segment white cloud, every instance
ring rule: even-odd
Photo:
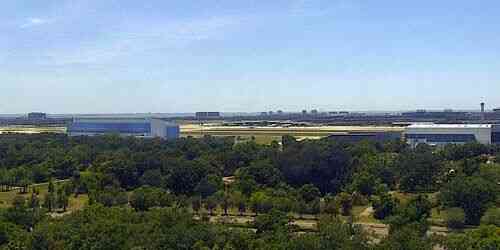
[[[28,18],[20,27],[22,28],[26,28],[43,25],[48,24],[52,22],[52,20],[35,17],[31,17],[33,18]]]

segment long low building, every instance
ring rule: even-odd
[[[71,136],[91,136],[107,134],[118,134],[122,136],[128,136],[152,138],[156,137],[168,139],[175,139],[180,137],[180,130],[179,125],[164,121],[159,119],[149,118],[75,118],[72,123],[68,127],[68,134]]]
[[[405,131],[405,135],[406,140],[410,145],[415,146],[423,143],[436,146],[448,144],[463,144],[471,142],[478,142],[484,144],[496,144],[500,143],[500,126],[488,124],[415,124],[407,127]]]

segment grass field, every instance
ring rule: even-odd
[[[16,133],[27,134],[48,133],[66,133],[66,127],[46,127],[26,126],[2,126],[4,127],[0,127],[0,134],[5,133]]]
[[[286,135],[290,135],[295,137],[300,140],[309,139],[320,139],[333,134],[345,134],[351,132],[381,132],[385,131],[390,132],[402,132],[402,128],[398,127],[357,126],[329,126],[307,127],[256,127],[234,126],[222,126],[215,124],[200,125],[194,124],[185,124],[181,126],[181,136],[185,137],[189,136],[196,137],[202,137],[206,135],[215,136],[230,136],[246,138],[254,137],[256,142],[260,144],[269,144],[274,141],[281,142],[281,138]]]
[[[31,196],[31,192],[33,187],[34,186],[39,194],[38,197],[43,205],[45,195],[48,193],[48,183],[44,183],[42,184],[36,184],[30,187],[30,191],[25,194],[21,194],[19,190],[13,190],[6,192],[0,192],[0,208],[6,208],[11,206],[15,197],[19,195],[23,196],[27,199]],[[74,211],[81,210],[88,202],[88,197],[85,193],[85,195],[80,195],[76,198],[72,195],[69,199],[68,211]],[[65,181],[60,181],[55,183],[56,190],[60,184]]]

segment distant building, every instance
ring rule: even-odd
[[[314,115],[318,115],[319,111],[318,113],[318,110],[314,109],[315,110],[311,110],[311,114]]]
[[[500,112],[500,108],[496,108],[492,110],[494,111],[492,112]]]
[[[307,115],[308,111],[307,113],[307,110],[302,110],[302,115]]]
[[[269,114],[266,112],[261,112],[261,116],[267,116]]]
[[[196,112],[195,116],[196,116],[197,119],[201,119],[220,118],[221,116],[220,112]]]
[[[348,132],[350,133],[345,133],[333,134],[327,137],[330,139],[341,142],[354,143],[364,141],[368,141],[381,142],[381,143],[389,141],[402,140],[402,132]]]
[[[500,143],[500,127],[495,125],[477,124],[415,124],[407,127],[405,133],[406,140],[412,147],[422,143],[438,146],[448,144],[463,144],[471,142],[477,142],[485,144]]]
[[[457,120],[461,119],[465,119],[469,116],[467,116],[467,112],[459,112],[448,109],[446,110],[442,111],[434,111],[418,110],[415,112],[406,112],[402,113],[402,118],[413,119],[453,119]]]
[[[33,112],[28,114],[28,119],[31,120],[42,120],[47,119],[47,117],[46,113],[37,112]]]
[[[118,134],[122,136],[128,136],[152,138],[157,137],[167,139],[175,139],[180,137],[180,129],[178,125],[158,119],[150,118],[91,118],[75,118],[72,123],[68,127],[68,134],[71,136],[91,136],[109,134]]]
[[[279,115],[283,115],[284,112],[282,110],[278,110],[277,113]]]

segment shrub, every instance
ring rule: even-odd
[[[492,208],[488,210],[487,210],[485,214],[482,218],[481,220],[481,224],[490,225],[494,225],[498,227],[500,227],[500,208]]]
[[[384,194],[379,197],[375,197],[373,203],[374,213],[374,217],[377,219],[382,220],[386,218],[387,217],[394,215],[398,206],[398,201],[393,198],[388,194]]]
[[[451,208],[446,211],[446,216],[445,220],[448,228],[455,229],[460,229],[464,227],[465,223],[465,213],[463,209],[457,207],[455,208]]]

